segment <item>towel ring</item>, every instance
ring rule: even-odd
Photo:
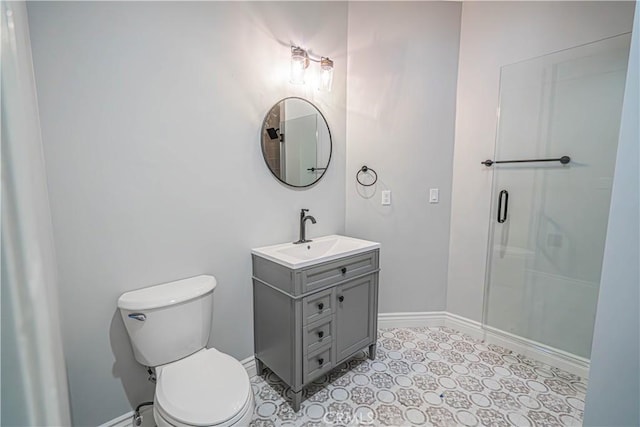
[[[357,182],[361,185],[367,187],[374,185],[377,181],[378,177],[376,172],[373,169],[366,166],[362,166],[362,168],[357,171],[356,178]],[[374,179],[372,183],[368,184],[366,184],[361,181],[360,180],[359,175],[362,173],[366,173],[370,171],[374,173]]]

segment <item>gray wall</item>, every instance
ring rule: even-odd
[[[639,224],[640,162],[638,144],[640,137],[638,118],[640,114],[640,71],[640,10],[636,7],[634,27],[622,118],[608,229],[592,350],[591,366],[584,421],[586,426],[640,426],[640,294],[639,290],[640,236]]]
[[[455,149],[453,168],[453,184],[447,298],[447,311],[478,321],[482,321],[482,315],[490,208],[491,170],[479,164],[483,160],[493,157],[496,128],[500,66],[631,31],[634,2],[464,2],[462,10],[462,22],[457,97]]]
[[[456,84],[461,4],[453,2],[351,2],[349,6],[349,25],[348,32],[349,54],[347,111],[347,155],[346,184],[347,198],[346,229],[348,234],[381,242],[380,312],[438,311],[445,309],[454,129]],[[368,188],[357,185],[355,176],[362,164],[372,167],[378,174],[378,185]],[[431,187],[440,188],[440,204],[428,204],[428,194]],[[381,206],[381,190],[391,190],[392,205]]]
[[[253,353],[250,248],[297,239],[299,208],[310,208],[318,223],[307,227],[310,236],[344,232],[345,202],[346,39],[347,11],[346,3],[322,2],[193,3],[29,2],[28,7],[59,273],[63,337],[68,368],[74,425],[98,425],[129,411],[132,405],[152,397],[152,386],[133,358],[128,338],[116,307],[117,297],[125,291],[204,273],[216,275],[218,283],[214,299],[213,329],[210,344],[242,360]],[[322,181],[307,191],[295,191],[280,184],[265,167],[259,146],[260,126],[265,113],[279,98],[296,95],[312,100],[327,117],[334,140],[332,163]],[[334,90],[327,94],[288,84],[289,42],[300,43],[315,53],[335,60]]]

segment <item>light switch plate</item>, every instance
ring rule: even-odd
[[[431,188],[429,191],[429,203],[439,203],[439,189],[437,188]]]
[[[383,190],[381,193],[381,201],[382,205],[390,205],[391,203],[391,191],[389,190]]]

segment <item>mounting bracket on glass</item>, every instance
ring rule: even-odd
[[[500,161],[486,160],[480,163],[490,168],[493,164],[510,163],[517,163],[540,162],[553,162],[557,161],[563,164],[568,164],[572,159],[568,156],[563,156],[559,158],[547,159],[533,159],[511,160],[504,160]]]
[[[312,172],[318,171],[322,171],[328,169],[326,168],[320,168],[313,167],[305,169]]]
[[[370,168],[365,165],[362,168],[357,171],[356,178],[357,182],[361,185],[367,187],[374,185],[377,181],[378,177],[376,171],[371,168]],[[368,184],[363,183],[360,179],[360,174],[363,173],[368,173],[369,171],[373,173],[374,177],[374,181]]]

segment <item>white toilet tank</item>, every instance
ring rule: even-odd
[[[212,310],[212,295],[217,282],[213,276],[203,275],[123,293],[118,300],[118,306],[131,341],[136,360],[143,365],[153,367],[176,361],[198,351],[206,346],[210,334]]]

